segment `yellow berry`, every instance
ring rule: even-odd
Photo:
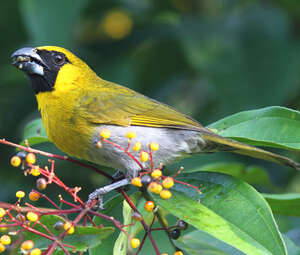
[[[162,190],[160,193],[160,197],[164,199],[168,199],[171,198],[172,194],[169,190]]]
[[[132,248],[136,248],[139,247],[140,243],[140,240],[137,238],[133,238],[130,243]]]
[[[163,188],[161,187],[163,186],[155,182],[151,182],[148,186],[149,191],[156,194],[160,194],[160,192],[161,192]]]
[[[163,187],[167,189],[171,188],[174,184],[174,179],[171,177],[166,177],[163,181],[162,183]]]
[[[157,179],[161,177],[162,175],[162,171],[159,169],[154,170],[151,174],[152,178]]]
[[[104,139],[108,139],[109,138],[111,134],[109,130],[107,129],[102,129],[100,132],[100,136]]]
[[[0,242],[4,245],[10,245],[11,244],[11,240],[10,236],[6,235],[2,235],[0,239]]]
[[[35,164],[36,160],[36,155],[33,153],[31,152],[27,154],[25,159],[27,163],[31,164]]]
[[[167,253],[163,253],[160,255],[169,255]]]
[[[34,246],[34,242],[31,240],[27,240],[25,241],[21,244],[21,248],[24,250],[29,250],[33,248]]]
[[[184,255],[182,251],[177,251],[173,254],[176,255]]]
[[[30,253],[30,255],[40,255],[41,254],[41,250],[38,248],[34,248]]]
[[[140,153],[140,159],[143,163],[144,162],[148,161],[149,157],[149,154],[147,152],[143,151]]]
[[[7,227],[0,227],[0,232],[6,232],[7,231]]]
[[[1,208],[0,209],[0,218],[2,218],[6,213],[5,209]]]
[[[14,167],[19,167],[22,161],[20,157],[18,156],[13,156],[10,161],[11,165]]]
[[[136,177],[131,180],[131,184],[137,187],[142,187],[141,177],[140,179],[140,177]]]
[[[132,149],[134,150],[132,151],[139,151],[141,148],[142,144],[139,142],[135,142]]]
[[[152,212],[155,206],[155,204],[151,201],[147,201],[144,206],[144,209],[149,212]]]
[[[29,194],[29,199],[32,201],[38,201],[39,197],[40,199],[40,194],[35,191],[31,191]]]
[[[153,151],[157,151],[159,148],[159,144],[155,142],[152,142],[150,145],[150,149]]]
[[[5,247],[1,242],[0,244],[0,253],[4,252],[6,248]]]
[[[33,212],[28,212],[26,215],[27,219],[32,222],[33,222],[37,221],[39,217],[38,214],[37,214]]]
[[[47,182],[45,178],[39,178],[38,180],[37,178],[36,185],[37,189],[41,190],[45,190],[47,186]]]
[[[20,199],[21,198],[25,197],[25,192],[23,191],[17,191],[16,193],[16,197]]]
[[[63,227],[64,229],[65,230],[66,230],[68,234],[73,234],[75,231],[74,225],[73,227],[72,224],[70,222],[66,222]]]
[[[136,137],[136,133],[132,131],[130,131],[126,133],[126,137],[129,139],[134,139]]]
[[[40,174],[39,166],[35,166],[31,169],[30,174],[34,176],[39,176]]]

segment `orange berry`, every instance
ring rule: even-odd
[[[140,243],[140,240],[138,238],[134,238],[130,240],[132,241],[130,243],[132,248],[136,248],[139,247]]]
[[[35,164],[36,160],[36,155],[33,153],[31,152],[27,154],[25,159],[27,163],[31,164]]]
[[[11,244],[11,240],[10,236],[6,235],[2,235],[0,239],[0,242],[4,245],[10,245]]]
[[[14,167],[19,167],[22,161],[20,157],[18,156],[13,156],[10,161],[11,165]]]
[[[109,138],[111,134],[109,130],[107,129],[102,129],[100,132],[100,136],[104,139],[108,139]]]
[[[47,182],[45,178],[39,178],[38,180],[37,178],[36,185],[37,189],[41,190],[45,190],[47,186]]]
[[[152,142],[150,145],[150,149],[153,151],[157,151],[159,148],[159,144],[155,142]]]
[[[39,248],[34,248],[30,253],[30,255],[41,255],[42,252],[41,251]]]
[[[126,133],[126,137],[129,139],[134,139],[136,137],[136,133],[134,131],[130,131]]]
[[[160,197],[164,199],[168,199],[171,198],[172,194],[169,190],[162,190],[160,193]]]
[[[177,251],[173,254],[176,255],[184,255],[182,251]]]
[[[149,212],[152,212],[155,207],[155,204],[151,201],[147,201],[144,206],[144,209]]]
[[[17,191],[16,193],[16,197],[20,199],[24,197],[25,197],[25,192],[23,191]]]
[[[140,153],[140,159],[143,163],[144,162],[148,161],[149,157],[149,154],[147,152],[143,151]]]
[[[0,244],[0,253],[4,252],[6,250],[5,246],[1,243]]]
[[[75,231],[74,225],[73,227],[72,224],[69,222],[65,222],[63,227],[64,229],[65,230],[66,230],[68,234],[73,234]]]
[[[148,186],[149,191],[156,194],[160,194],[160,192],[161,192],[163,188],[161,187],[163,186],[155,182],[151,182]]]
[[[162,183],[163,187],[167,189],[171,188],[174,184],[174,179],[171,177],[166,177],[163,181]]]
[[[131,217],[133,217],[131,218],[135,221],[142,221],[143,220],[143,216],[141,214],[137,212],[133,212]]]
[[[37,214],[33,212],[28,212],[26,215],[27,219],[32,222],[33,222],[37,221],[39,217],[38,214]]]
[[[139,151],[141,149],[142,145],[140,142],[135,142],[132,149],[134,150],[132,151]]]
[[[0,218],[2,218],[6,213],[5,209],[1,208],[0,209]]]
[[[40,194],[35,191],[31,191],[29,194],[29,199],[32,201],[38,201],[40,197]]]
[[[34,242],[31,240],[27,240],[25,241],[21,244],[21,248],[24,250],[29,250],[33,248],[34,246]]]
[[[162,175],[162,171],[159,169],[154,170],[151,174],[152,178],[157,179],[161,177]]]
[[[136,177],[131,180],[131,184],[137,187],[142,187],[141,177],[140,179],[140,177]]]

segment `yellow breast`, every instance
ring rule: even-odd
[[[82,93],[83,88],[76,86],[76,81],[72,81],[67,77],[68,72],[65,69],[63,80],[59,75],[57,78],[56,85],[60,85],[55,87],[54,91],[48,92],[43,92],[36,95],[40,112],[41,112],[42,120],[47,134],[50,140],[60,149],[69,155],[88,160],[89,159],[88,152],[92,142],[91,138],[95,128],[88,122],[83,114],[77,111],[78,107],[76,105]]]

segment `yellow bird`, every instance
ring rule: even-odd
[[[267,160],[299,169],[299,164],[285,157],[220,136],[212,132],[193,119],[164,104],[149,98],[130,89],[102,79],[84,62],[66,49],[53,46],[44,46],[33,48],[22,48],[13,53],[12,57],[14,65],[25,72],[29,77],[36,96],[43,123],[48,137],[56,146],[69,155],[95,163],[112,167],[121,170],[125,173],[125,179],[99,189],[90,195],[90,199],[101,198],[103,194],[111,190],[127,184],[133,177],[137,176],[141,168],[134,160],[118,148],[108,143],[102,143],[102,147],[96,144],[100,139],[99,133],[104,129],[108,129],[111,134],[109,140],[126,148],[128,141],[125,134],[130,131],[137,133],[134,140],[142,143],[142,150],[148,150],[149,143],[154,142],[159,143],[160,149],[154,153],[154,163],[166,165],[178,159],[197,153],[223,151],[229,151]],[[138,152],[133,152],[134,156],[138,157]],[[144,163],[144,167],[149,167],[148,163]]]

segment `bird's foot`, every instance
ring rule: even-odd
[[[126,178],[121,180],[105,186],[95,190],[95,191],[90,194],[88,199],[87,204],[90,204],[93,200],[97,199],[98,200],[97,204],[95,208],[96,209],[104,210],[105,209],[104,207],[103,198],[105,194],[111,191],[119,188],[129,184],[129,180]]]
[[[122,171],[118,170],[112,175],[113,180],[112,183],[119,181],[126,178],[124,173]]]

